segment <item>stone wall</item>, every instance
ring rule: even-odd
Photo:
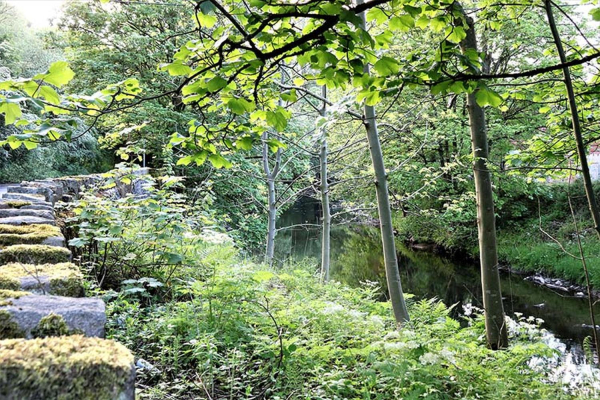
[[[79,176],[28,182],[9,187],[0,200],[0,399],[114,399],[125,400],[134,399],[135,370],[133,354],[123,346],[110,340],[104,340],[105,303],[99,298],[85,297],[83,276],[77,265],[71,263],[71,255],[61,231],[55,225],[54,204],[58,201],[70,201],[78,196],[83,187],[102,187],[111,178],[104,175]],[[106,189],[109,196],[121,196],[129,192],[143,192],[143,179],[132,179],[130,183]],[[136,170],[135,175],[147,174],[148,170]]]

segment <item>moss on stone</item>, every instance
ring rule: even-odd
[[[54,264],[58,263],[69,262],[71,257],[71,252],[66,248],[44,245],[15,245],[7,247],[0,252],[0,264],[5,264],[13,262],[29,264],[44,264],[49,263]]]
[[[9,339],[25,338],[25,333],[12,318],[11,313],[5,310],[0,310],[0,340]]]
[[[60,228],[50,225],[45,224],[23,225],[20,226],[0,224],[0,246],[4,246],[18,244],[39,244],[51,237],[56,237],[62,235]]]
[[[62,316],[51,313],[41,319],[37,325],[31,332],[32,338],[42,338],[51,337],[66,336],[70,334],[70,331],[67,325]]]
[[[17,299],[24,296],[30,295],[31,293],[23,291],[14,290],[6,289],[0,289],[0,306],[4,306],[9,305],[11,304],[10,300],[13,299]]]
[[[34,288],[25,287],[25,289],[34,291],[46,289],[45,281],[49,284],[49,294],[70,297],[79,297],[83,296],[83,275],[77,266],[71,263],[45,264],[36,265],[15,263],[11,263],[0,267],[0,289],[4,289],[17,290],[22,288],[22,278],[31,277],[36,278],[40,283]]]
[[[24,296],[30,295],[31,293],[25,291],[13,290],[8,290],[0,289],[0,300],[4,300],[9,298],[13,298],[17,299]]]
[[[110,400],[124,398],[133,398],[131,391],[133,374],[133,356],[125,347],[113,341],[75,336],[27,340],[19,339],[0,341],[0,398],[13,399],[89,399]]]
[[[7,205],[12,208],[17,208],[17,209],[25,206],[32,205],[32,203],[28,201],[16,200],[10,200],[3,202]]]

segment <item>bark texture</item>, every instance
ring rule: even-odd
[[[331,219],[331,214],[329,200],[328,169],[328,146],[326,128],[322,127],[320,149],[320,169],[321,185],[320,189],[321,193],[322,211],[322,233],[321,270],[323,279],[325,282],[329,281],[330,275],[330,241]],[[322,117],[326,116],[327,111],[325,102],[324,102],[320,113]],[[327,99],[327,91],[326,86],[322,86],[322,97]]]
[[[400,324],[409,321],[409,316],[403,294],[399,270],[394,236],[387,178],[378,132],[375,107],[366,105],[364,107],[366,129],[369,148],[375,174],[375,182],[379,217],[383,248],[385,269],[388,289],[396,321]],[[365,13],[361,13],[362,28],[366,30],[366,20]],[[365,73],[369,75],[370,69],[368,65],[365,66]],[[364,0],[357,0],[357,4],[362,4]]]
[[[493,349],[499,349],[508,347],[508,338],[503,307],[498,265],[494,202],[491,177],[487,164],[489,154],[486,122],[484,109],[476,103],[476,91],[468,94],[467,103],[470,125],[470,130],[474,162],[473,166],[476,195],[478,223],[478,233],[480,256],[482,286],[487,342],[489,347]],[[478,51],[476,35],[473,20],[464,13],[462,7],[458,6],[467,22],[468,26],[465,39],[460,43],[462,52],[470,50]]]

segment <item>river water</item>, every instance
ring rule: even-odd
[[[506,272],[501,274],[505,310],[508,316],[532,316],[543,320],[542,327],[548,330],[561,342],[559,348],[570,363],[580,364],[584,362],[582,343],[585,337],[592,334],[587,300],[565,295],[535,284],[516,275]],[[478,265],[472,260],[452,260],[428,252],[411,250],[401,243],[397,243],[400,270],[404,292],[413,294],[418,299],[438,298],[448,306],[456,304],[453,309],[456,317],[471,305],[481,307],[482,290]],[[382,288],[382,299],[387,295],[381,243],[378,229],[354,225],[343,225],[332,228],[331,251],[331,278],[355,287],[366,281],[379,282]],[[279,227],[296,226],[279,232],[276,238],[276,256],[279,260],[311,258],[317,263],[320,258],[320,230],[314,226],[300,227],[299,224],[316,224],[317,205],[310,201],[301,201],[285,212],[279,220]],[[600,316],[600,304],[596,304],[596,314]]]

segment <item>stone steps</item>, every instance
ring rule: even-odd
[[[48,295],[38,295],[26,292],[15,292],[21,295],[11,296],[11,292],[0,291],[1,302],[0,309],[0,320],[9,318],[13,323],[12,328],[6,331],[0,338],[4,339],[17,338],[31,338],[35,335],[35,331],[39,326],[41,320],[51,314],[60,316],[68,328],[69,333],[78,333],[90,337],[104,337],[104,328],[106,320],[104,303],[101,299],[89,298],[77,298]]]
[[[135,400],[134,386],[135,378],[134,357],[124,346],[113,341],[77,336],[64,336],[30,340],[17,339],[0,341],[0,398],[7,400],[68,399]]]
[[[37,294],[45,294],[74,297],[84,297],[84,282],[83,275],[77,266],[71,263],[45,264],[32,265],[34,264],[11,263],[0,266],[0,289],[19,291],[25,291]]]
[[[9,200],[20,200],[27,201],[33,203],[45,203],[52,204],[48,202],[47,203],[45,196],[41,195],[31,194],[9,193],[5,193],[2,195],[2,199]]]
[[[101,299],[84,297],[83,275],[77,266],[71,263],[71,253],[65,246],[65,239],[56,224],[54,213],[54,201],[76,199],[82,186],[96,185],[103,179],[98,175],[86,177],[71,177],[31,182],[9,187],[0,200],[0,399],[29,400],[45,398],[135,400],[135,369],[133,356],[124,346],[103,338],[106,319],[104,303]]]

